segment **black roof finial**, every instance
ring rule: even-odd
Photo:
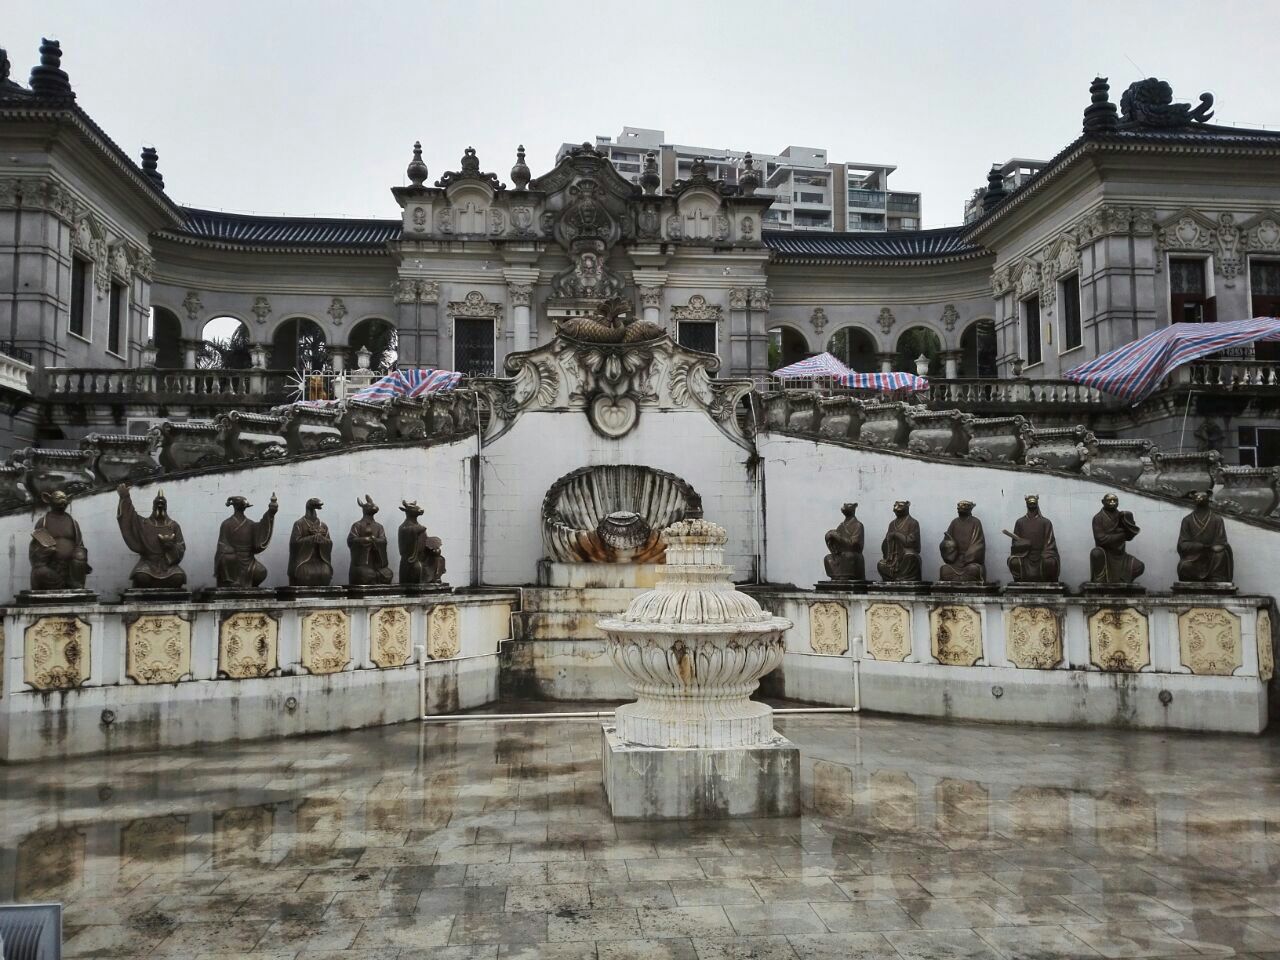
[[[754,157],[748,152],[743,155],[742,166],[742,171],[738,179],[738,183],[741,194],[745,196],[752,196],[761,184],[760,173],[754,169]]]
[[[164,179],[158,170],[158,151],[153,147],[144,147],[141,154],[143,174],[160,190],[164,190]]]
[[[1116,105],[1110,102],[1108,78],[1095,77],[1090,87],[1091,103],[1083,112],[1083,130],[1086,134],[1111,132],[1117,130],[1119,123]]]
[[[516,191],[525,191],[531,178],[531,171],[525,161],[526,152],[522,144],[517,147],[516,162],[510,171],[510,175]]]
[[[68,75],[60,66],[62,53],[59,41],[42,38],[40,50],[40,64],[32,68],[29,81],[29,85],[33,93],[40,97],[74,99],[75,95],[71,88]]]
[[[993,164],[988,174],[988,185],[983,197],[983,213],[988,212],[998,205],[1006,196],[1004,184],[1004,178],[999,165]]]
[[[415,141],[413,148],[413,157],[406,169],[406,174],[414,188],[421,188],[429,175],[428,167],[422,159],[422,147],[420,141]]]
[[[639,182],[645,193],[651,195],[656,194],[661,184],[661,179],[656,155],[653,151],[646,153],[643,168]]]

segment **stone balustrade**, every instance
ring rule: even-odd
[[[254,369],[244,370],[168,370],[137,368],[55,368],[46,368],[41,375],[41,396],[55,400],[89,402],[96,400],[143,398],[147,400],[191,403],[201,401],[236,402],[257,404],[279,402],[285,398],[294,374],[290,371]]]
[[[0,343],[0,388],[27,395],[31,394],[31,379],[35,373],[29,353],[12,348],[8,352]],[[26,355],[25,359],[18,355],[19,352]]]
[[[1185,382],[1195,387],[1232,389],[1239,388],[1280,387],[1280,361],[1232,360],[1206,360],[1189,365],[1186,371]]]
[[[1151,595],[1113,598],[1015,594],[994,596],[928,595],[759,589],[753,592],[768,611],[793,621],[782,668],[762,685],[763,694],[808,702],[852,705],[852,661],[859,660],[863,709],[961,719],[1259,733],[1267,725],[1267,686],[1274,672],[1273,600],[1256,596]]]
[[[1100,439],[1083,426],[1033,427],[1022,417],[977,418],[960,410],[935,410],[898,401],[867,401],[847,394],[826,398],[813,391],[790,391],[758,395],[763,430],[826,441],[902,452],[933,459],[959,459],[1080,475],[1153,494],[1184,498],[1197,491],[1216,490],[1220,508],[1250,518],[1280,522],[1273,514],[1280,499],[1280,469],[1223,467],[1218,452],[1164,452],[1145,439]]]
[[[384,443],[442,443],[475,434],[477,414],[475,398],[469,390],[400,400],[385,405],[346,400],[330,406],[285,405],[266,413],[234,409],[211,420],[163,421],[144,436],[92,434],[80,441],[80,449],[26,448],[16,452],[0,467],[0,510],[28,507],[43,494],[59,488],[72,495],[125,482],[236,463],[270,462],[286,457],[325,453],[360,445]]]
[[[418,711],[418,646],[424,650],[429,712],[447,712],[496,700],[499,644],[509,638],[511,613],[520,600],[517,591],[465,595],[389,596],[361,599],[100,604],[69,607],[10,607],[4,610],[0,710],[0,759],[9,761],[335,730],[410,719]],[[57,694],[57,729],[49,726],[50,694]]]

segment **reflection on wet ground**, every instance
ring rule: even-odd
[[[1280,826],[1277,740],[981,726],[827,714],[780,719],[778,725],[804,752],[806,814],[797,820],[649,824],[612,822],[600,786],[598,722],[408,725],[330,736],[157,754],[0,768],[0,899],[65,901],[67,955],[292,958],[741,958],[867,958],[1280,956]]]

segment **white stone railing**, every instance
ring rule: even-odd
[[[277,402],[284,397],[291,372],[255,369],[245,370],[178,370],[99,368],[55,368],[47,368],[42,375],[44,395],[49,398],[74,398],[80,400],[133,397],[161,399],[227,399]]]
[[[1230,359],[1218,361],[1206,360],[1189,365],[1186,379],[1192,386],[1238,388],[1280,387],[1280,362]]]
[[[34,371],[34,367],[29,363],[0,350],[0,389],[8,389],[24,394],[31,394],[30,379]]]

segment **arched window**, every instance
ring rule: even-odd
[[[362,347],[370,352],[370,368],[374,370],[388,370],[398,361],[398,332],[396,327],[387,320],[379,318],[367,318],[354,327],[348,339],[349,353],[349,363],[354,367],[356,363],[356,355]]]
[[[981,319],[972,323],[963,330],[960,340],[961,357],[958,375],[963,378],[992,378],[997,376],[997,351],[994,321],[990,319]]]
[[[308,319],[295,317],[285,321],[275,331],[272,341],[270,368],[277,370],[290,370],[307,371],[323,369],[329,362],[328,347],[323,330],[315,322]]]
[[[811,355],[806,338],[801,332],[789,326],[781,325],[768,330],[769,342],[769,355],[768,364],[770,370],[775,370],[799,361]]]
[[[856,327],[844,327],[832,334],[827,343],[826,350],[855,372],[869,373],[879,371],[879,365],[875,340],[868,331]]]
[[[184,365],[184,356],[181,342],[182,336],[181,322],[173,312],[161,307],[153,307],[152,326],[150,336],[156,355],[155,366],[159,369],[181,369]]]
[[[249,369],[252,365],[249,333],[247,328],[238,318],[227,316],[211,318],[202,328],[201,344],[197,354],[196,365],[198,369]]]
[[[936,333],[927,327],[917,326],[908,329],[902,333],[897,342],[895,370],[903,372],[917,373],[916,359],[923,355],[928,361],[928,376],[941,377],[944,371],[941,342]]]

